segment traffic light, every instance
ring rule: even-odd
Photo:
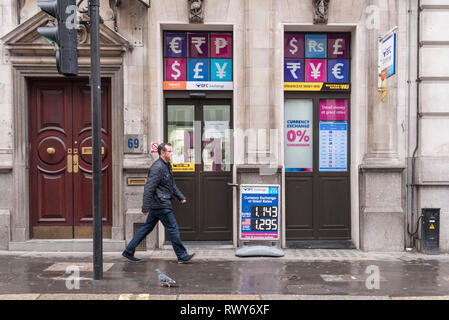
[[[48,40],[58,45],[58,49],[56,52],[56,61],[58,72],[61,74],[75,76],[78,74],[77,38],[77,32],[75,23],[76,19],[76,0],[54,0],[52,1],[38,1],[38,6],[45,12],[57,19],[57,25],[53,27],[39,27],[37,31]]]

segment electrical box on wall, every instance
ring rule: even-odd
[[[440,213],[440,209],[435,209],[423,208],[422,211],[421,237],[422,241],[421,246],[421,252],[428,254],[439,254],[439,247]]]

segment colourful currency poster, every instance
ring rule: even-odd
[[[326,76],[327,71],[326,68],[326,60],[324,59],[307,59],[306,61],[306,65],[305,78],[306,82],[322,82],[320,83],[326,82],[327,77]]]
[[[233,38],[232,33],[220,32],[164,32],[164,75],[163,90],[233,90]]]
[[[209,81],[209,59],[188,59],[188,81]]]
[[[165,61],[165,81],[186,81],[187,76],[186,65],[186,59],[177,59],[167,58]]]
[[[329,33],[327,37],[328,41],[328,52],[327,57],[330,58],[346,59],[349,58],[349,34],[341,34]]]
[[[286,34],[284,40],[284,57],[287,58],[304,58],[304,34],[298,33],[300,34]]]
[[[329,59],[328,62],[328,78],[327,82],[332,83],[348,83],[349,81],[349,61],[347,60],[340,60],[342,59],[337,60]]]
[[[188,34],[188,45],[189,57],[192,58],[209,58],[209,34],[207,33],[192,33]]]
[[[186,57],[186,34],[184,33],[165,33],[164,38],[164,53],[165,57],[173,58],[180,57]]]
[[[305,74],[305,70],[304,59],[296,59],[292,60],[285,60],[284,63],[284,82],[304,82]]]
[[[232,35],[230,34],[211,34],[211,55],[209,55],[213,58],[231,58],[232,56]]]
[[[298,91],[347,92],[351,90],[350,79],[350,42],[351,38],[350,33],[312,33],[286,32],[284,36],[284,91]]]
[[[308,58],[326,58],[327,48],[327,41],[326,34],[306,34],[305,37],[305,57]]]

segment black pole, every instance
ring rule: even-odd
[[[101,86],[100,63],[99,14],[99,0],[90,0],[89,4],[90,8],[91,38],[91,91],[92,121],[92,152],[93,174],[93,252],[94,280],[102,280],[103,276],[102,229],[102,200],[101,147]]]

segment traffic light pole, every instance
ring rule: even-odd
[[[100,23],[99,14],[100,5],[99,0],[89,0],[91,32],[91,76],[90,80],[91,90],[92,122],[92,138],[93,182],[93,252],[94,280],[102,280],[103,276],[103,259],[102,226],[102,179],[101,166],[102,162],[101,147],[101,128],[102,124],[101,117],[101,85],[100,62],[100,50],[99,27]]]

